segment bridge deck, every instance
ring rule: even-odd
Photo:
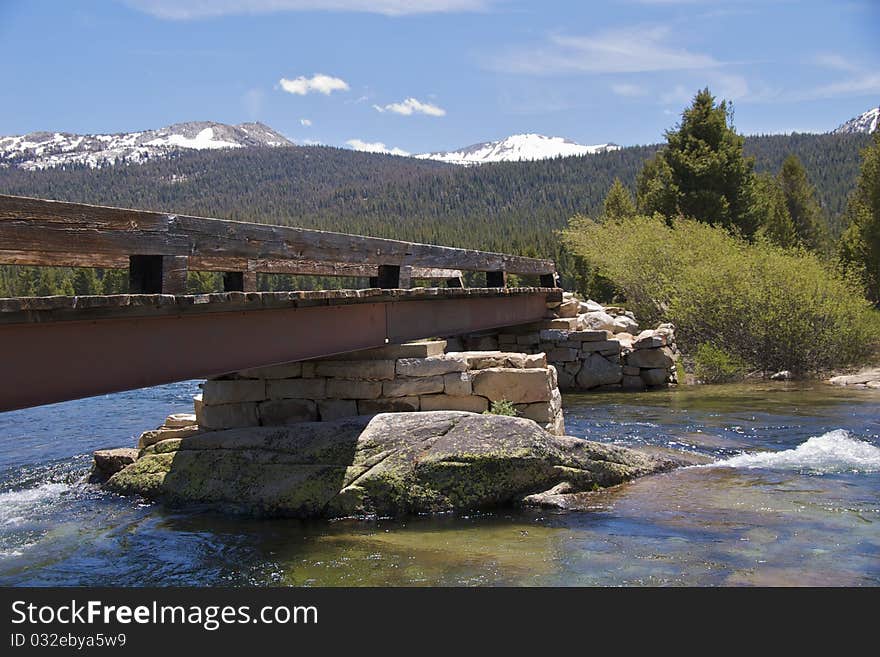
[[[129,295],[0,299],[0,358],[9,384],[0,388],[0,410],[9,410],[189,379],[213,376],[237,370],[326,356],[424,338],[439,337],[539,321],[545,314],[547,300],[561,300],[561,290],[548,288],[418,288],[259,293],[222,293],[203,295]]]

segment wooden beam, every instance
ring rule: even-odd
[[[88,255],[99,254],[118,257],[143,254],[158,254],[169,256],[225,257],[273,260],[302,260],[337,263],[423,267],[477,271],[504,271],[509,273],[540,275],[555,272],[553,261],[510,255],[289,227],[258,224],[37,199],[0,194],[0,242],[6,250]]]
[[[188,256],[188,267],[189,271],[249,271],[257,273],[367,278],[377,276],[378,266],[301,260],[281,260],[193,256]],[[24,251],[0,249],[0,265],[75,267],[118,269],[129,268],[129,257],[103,254],[85,254],[54,252]],[[461,277],[461,271],[454,269],[415,267],[411,268],[413,279],[443,279]]]
[[[455,269],[429,268],[413,266],[411,269],[411,277],[414,279],[441,280],[460,277],[462,276],[462,271]]]
[[[2,249],[0,253],[0,265],[35,266],[74,267],[121,269],[128,268],[129,264],[128,256],[112,256],[101,254],[26,251]]]

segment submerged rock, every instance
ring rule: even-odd
[[[464,511],[525,503],[524,498],[562,486],[568,494],[614,485],[638,476],[673,468],[674,461],[628,449],[547,433],[530,419],[452,411],[429,412],[384,414],[284,427],[258,427],[201,433],[190,437],[161,441],[145,448],[139,459],[110,478],[106,487],[121,494],[137,494],[174,505],[202,504],[219,509],[295,517],[328,517]]]

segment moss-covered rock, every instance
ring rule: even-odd
[[[673,461],[631,450],[547,433],[530,419],[449,411],[412,413],[393,413],[284,427],[257,427],[204,433],[178,440],[163,441],[143,450],[139,459],[110,478],[106,487],[121,494],[138,494],[174,505],[203,504],[222,509],[298,517],[328,517],[364,514],[393,515],[473,510],[532,502],[534,495],[552,489],[575,493],[613,485],[641,475],[672,468]]]

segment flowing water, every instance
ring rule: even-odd
[[[869,585],[880,585],[880,392],[838,389],[820,384],[759,384],[694,387],[640,394],[615,393],[565,396],[568,434],[624,445],[682,449],[704,455],[707,464],[643,479],[595,495],[592,509],[583,512],[507,511],[472,516],[369,521],[303,522],[288,520],[258,520],[207,513],[172,511],[141,501],[116,497],[84,482],[94,448],[133,445],[140,431],[159,425],[168,413],[190,411],[196,382],[185,383],[0,414],[0,585]]]

